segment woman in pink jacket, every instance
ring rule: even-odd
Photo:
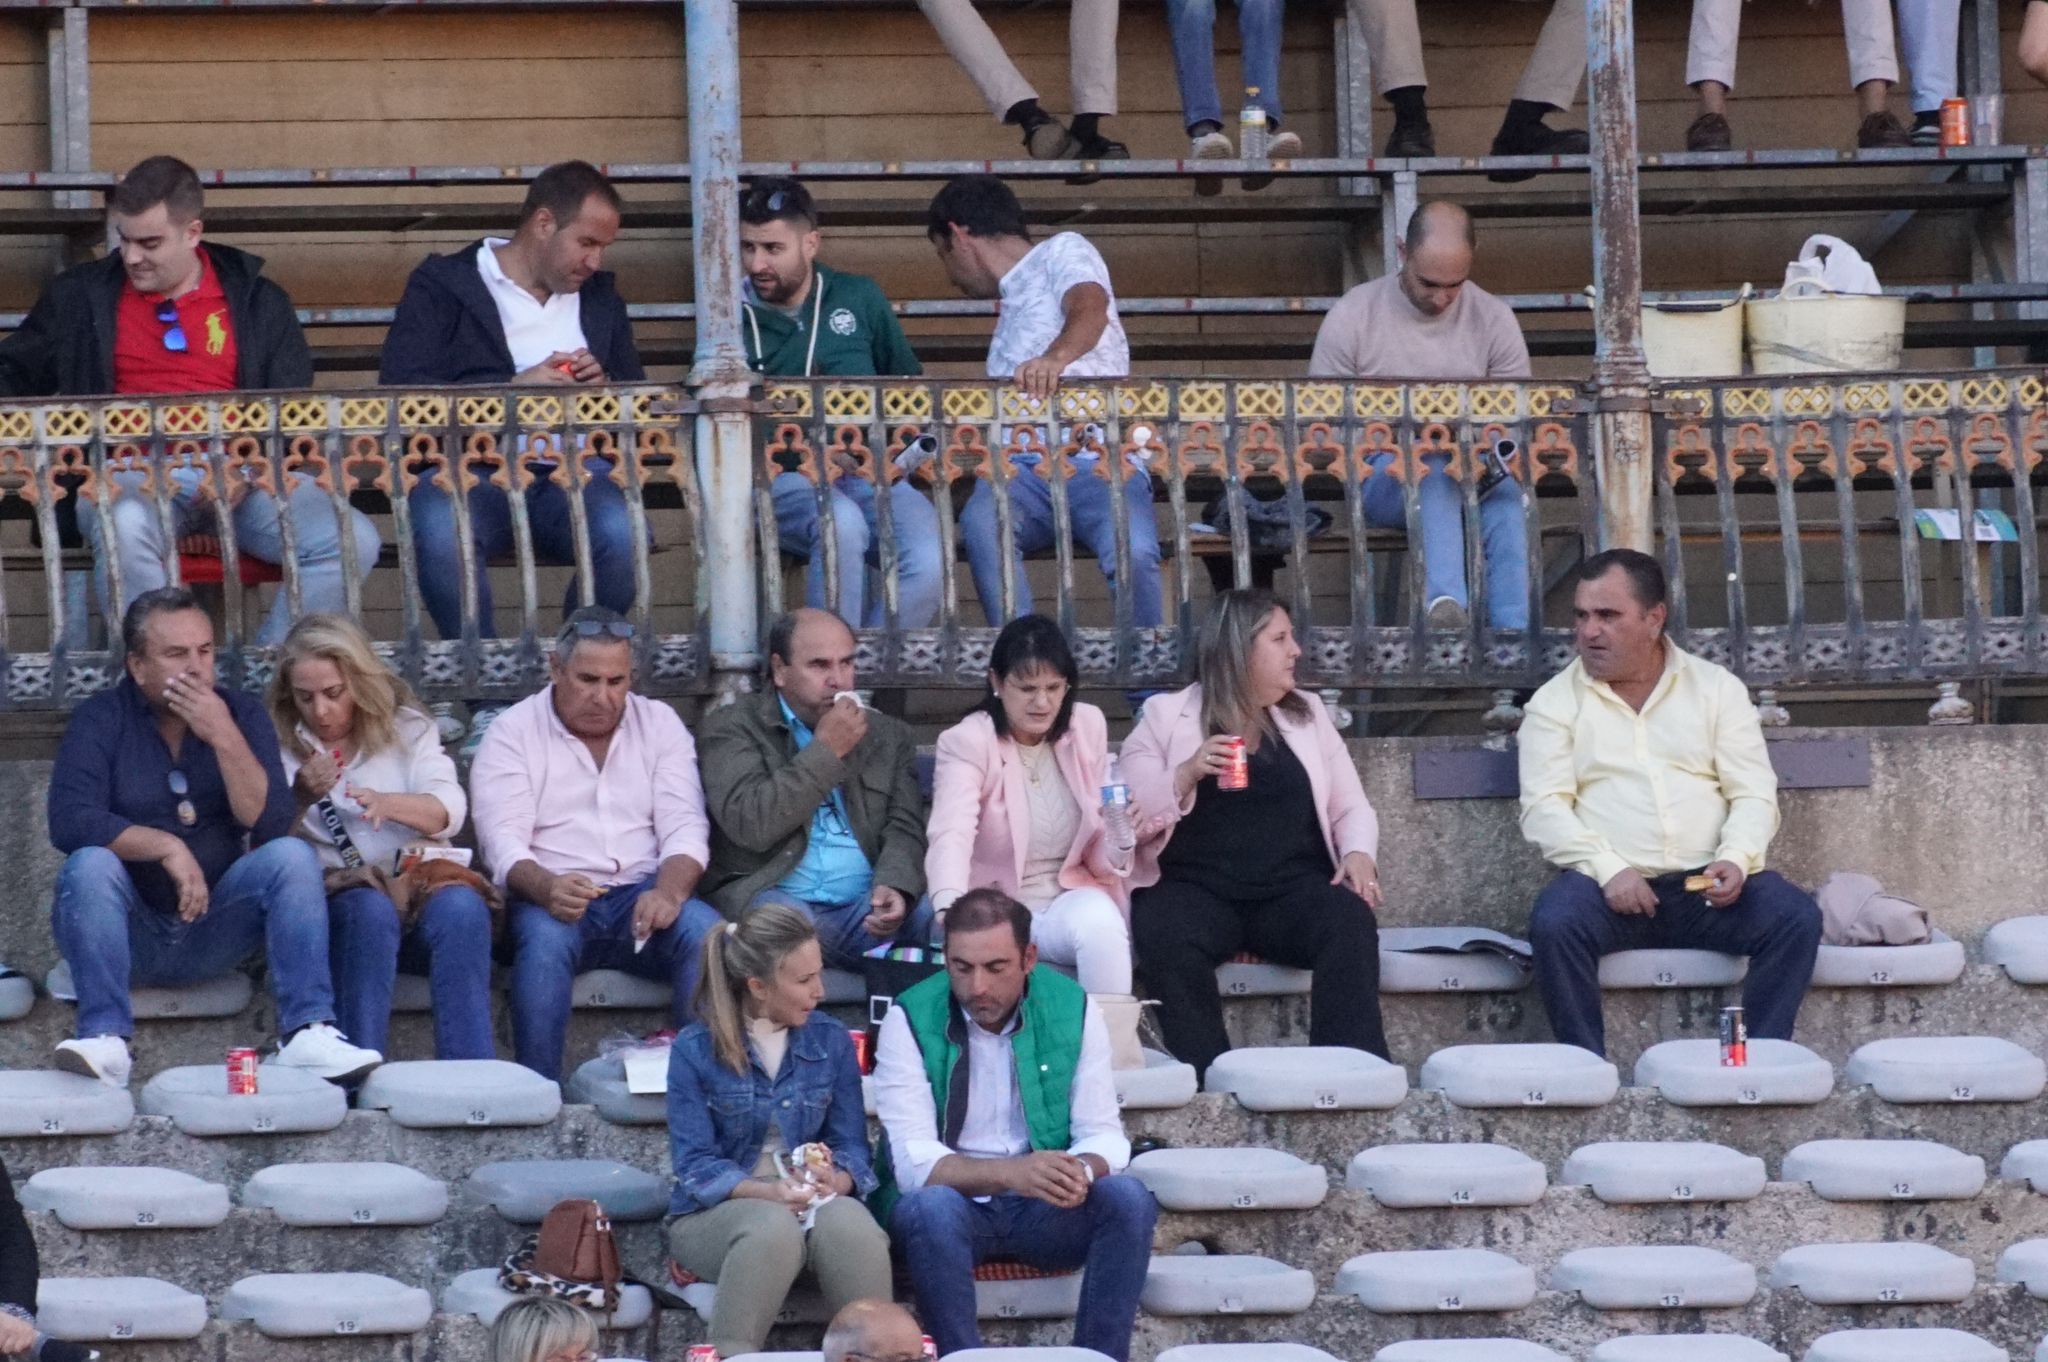
[[[1215,976],[1217,967],[1245,949],[1282,965],[1312,969],[1310,1043],[1387,1053],[1378,998],[1376,820],[1347,747],[1318,699],[1295,688],[1299,653],[1288,608],[1266,590],[1238,589],[1218,596],[1201,627],[1197,645],[1197,685],[1151,698],[1121,752],[1134,803],[1164,815],[1170,825],[1163,848],[1142,847],[1131,879],[1134,942],[1169,1050],[1201,1073],[1228,1047]],[[1239,790],[1220,784],[1241,738],[1249,781]]]
[[[939,736],[926,863],[929,894],[939,915],[968,889],[994,885],[1032,909],[1034,942],[1043,960],[1076,968],[1080,984],[1091,994],[1130,995],[1132,974],[1125,880],[1136,860],[1132,850],[1119,851],[1105,831],[1100,802],[1109,762],[1106,722],[1099,708],[1075,701],[1078,668],[1059,626],[1043,616],[1025,614],[1002,629],[990,654],[990,694],[983,706]]]

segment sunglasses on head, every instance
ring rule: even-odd
[[[165,298],[156,309],[156,319],[166,328],[162,334],[162,342],[166,350],[175,353],[184,353],[188,347],[187,337],[182,327],[175,302]]]
[[[593,638],[604,636],[622,639],[632,639],[635,635],[635,628],[629,620],[583,620],[575,622],[574,631],[579,638]]]

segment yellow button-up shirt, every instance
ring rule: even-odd
[[[1742,682],[1724,668],[1686,654],[1666,640],[1664,670],[1640,713],[1576,661],[1535,693],[1518,734],[1522,832],[1553,865],[1583,872],[1602,885],[1626,867],[1653,876],[1727,860],[1752,875],[1764,867],[1766,849],[1778,826],[1777,783],[1754,707]]]

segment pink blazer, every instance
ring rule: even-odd
[[[1276,711],[1274,719],[1281,735],[1307,771],[1319,823],[1334,862],[1357,850],[1377,858],[1378,819],[1366,796],[1350,752],[1318,696],[1303,691],[1312,713],[1305,724]],[[1145,703],[1140,719],[1121,748],[1121,766],[1135,805],[1144,815],[1165,817],[1170,825],[1194,808],[1194,794],[1184,803],[1174,797],[1174,771],[1197,751],[1207,736],[1201,729],[1201,688],[1198,683],[1175,693],[1154,695]],[[1129,884],[1136,889],[1159,881],[1158,855],[1166,838],[1140,845]]]
[[[1025,774],[1014,742],[997,736],[990,716],[977,710],[939,736],[925,869],[931,895],[993,885],[1014,896],[1022,879],[1029,835]],[[1099,807],[1108,758],[1106,720],[1097,706],[1076,702],[1067,730],[1053,746],[1056,763],[1080,807],[1080,825],[1058,878],[1063,888],[1101,888],[1128,911],[1125,881],[1108,862]]]

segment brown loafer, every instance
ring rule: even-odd
[[[1864,118],[1859,125],[1857,133],[1857,144],[1860,149],[1903,148],[1912,145],[1910,133],[1898,118],[1888,111],[1880,111]]]
[[[1709,112],[1700,114],[1688,127],[1686,135],[1686,150],[1694,152],[1716,152],[1732,150],[1732,131],[1729,121],[1724,115]]]

